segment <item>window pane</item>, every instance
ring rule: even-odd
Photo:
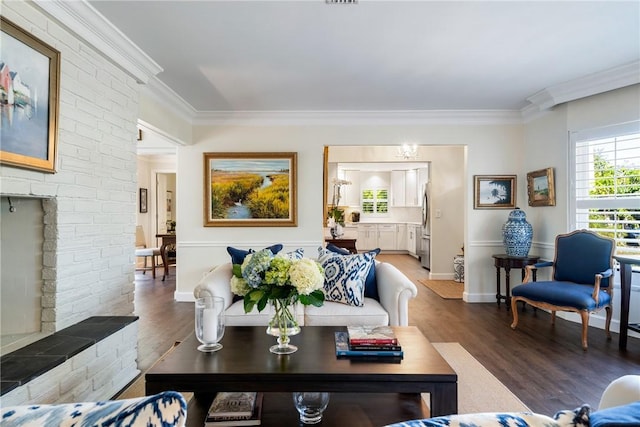
[[[364,213],[373,213],[374,211],[374,203],[372,202],[365,202],[363,201],[362,205],[362,209]]]
[[[377,212],[380,213],[387,213],[388,211],[388,203],[386,202],[378,202],[377,207]]]

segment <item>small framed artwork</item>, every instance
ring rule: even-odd
[[[474,175],[474,209],[514,209],[516,205],[516,175]]]
[[[543,169],[527,173],[528,202],[529,206],[555,206],[554,170],[552,167]]]
[[[204,226],[234,227],[297,226],[297,153],[291,152],[257,153],[204,153]]]
[[[139,212],[142,213],[147,213],[148,211],[147,203],[148,201],[148,193],[146,188],[140,188],[139,193]]]
[[[4,18],[0,16],[0,45],[2,49],[0,60],[0,110],[2,125],[0,129],[0,139],[2,143],[0,150],[0,163],[12,166],[55,174],[57,144],[60,65],[60,52]]]

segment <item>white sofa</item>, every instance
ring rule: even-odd
[[[380,301],[370,298],[364,298],[364,307],[357,307],[335,302],[326,302],[320,307],[298,305],[296,316],[300,326],[341,326],[354,325],[377,326],[381,325],[402,326],[408,326],[408,301],[417,296],[417,288],[401,271],[389,263],[375,261],[376,280]],[[227,326],[266,326],[272,316],[268,306],[261,313],[255,309],[249,313],[244,313],[243,300],[233,301],[234,297],[230,288],[230,282],[232,275],[232,263],[227,263],[219,266],[204,276],[193,292],[196,298],[207,296],[218,296],[224,298],[226,307],[225,316]]]

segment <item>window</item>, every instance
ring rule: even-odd
[[[572,173],[575,183],[570,201],[574,229],[587,229],[615,239],[616,243],[616,254],[640,254],[640,121],[626,124],[593,130],[571,133],[572,156],[574,160]]]
[[[361,195],[361,204],[363,213],[368,215],[379,214],[388,214],[388,189],[384,188],[382,189],[363,189]]]

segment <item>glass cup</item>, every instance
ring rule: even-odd
[[[216,352],[224,347],[218,342],[222,339],[225,330],[224,299],[220,297],[212,297],[208,297],[198,298],[195,302],[195,332],[197,339],[203,344],[198,346],[198,350],[205,352]]]
[[[300,415],[300,421],[304,424],[316,424],[321,422],[323,412],[328,406],[330,394],[327,392],[293,392],[293,398],[294,404]]]

